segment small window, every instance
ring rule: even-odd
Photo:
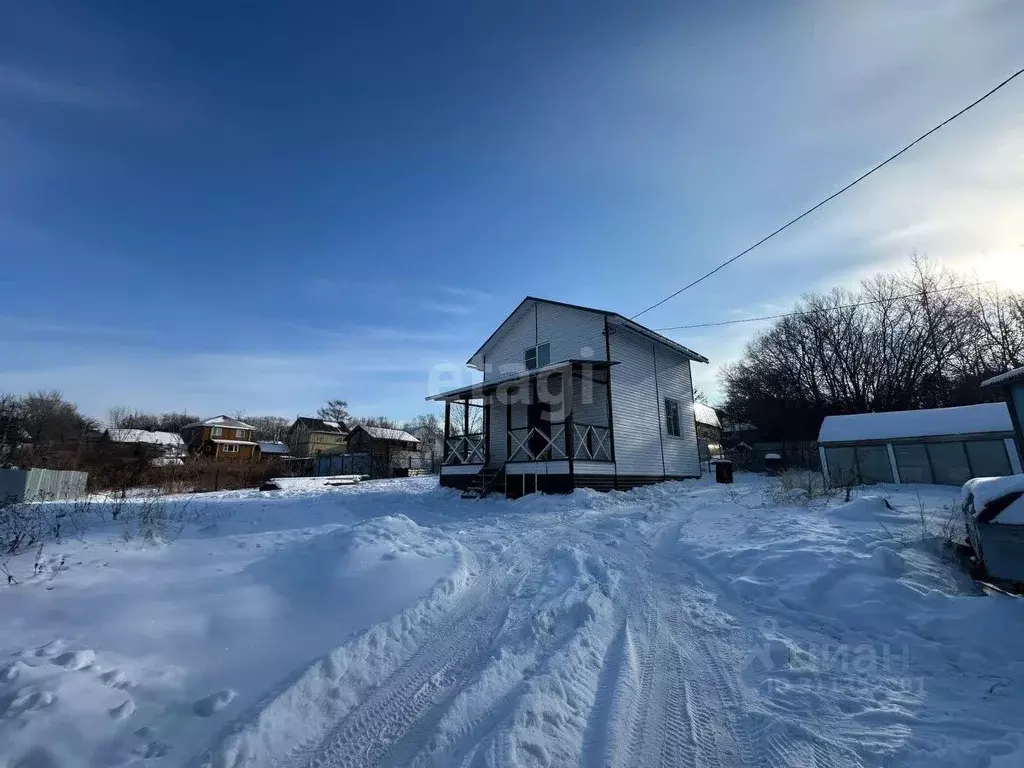
[[[246,430],[236,429],[235,434],[236,439],[242,440],[246,440],[248,439]]]
[[[211,433],[213,437],[221,437],[223,433],[223,427],[213,427]]]
[[[525,365],[527,370],[532,370],[545,367],[550,364],[550,343],[546,343],[525,349]]]
[[[679,411],[679,401],[665,397],[665,409],[666,431],[669,436],[681,436],[681,431]]]
[[[229,444],[225,445],[222,445],[222,453],[237,453],[239,450],[239,446],[235,444]]]

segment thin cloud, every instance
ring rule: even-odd
[[[10,99],[23,99],[39,103],[94,110],[109,107],[112,103],[108,97],[95,89],[79,83],[46,77],[7,65],[0,65],[0,96]]]
[[[419,305],[425,310],[442,314],[464,316],[471,315],[475,313],[474,307],[464,303],[425,301]]]

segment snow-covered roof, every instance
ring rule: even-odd
[[[169,456],[163,457],[155,458],[150,461],[150,465],[158,467],[167,466],[183,466],[184,462],[182,458]]]
[[[348,431],[346,426],[340,422],[332,420],[325,420],[314,417],[303,417],[299,416],[293,426],[294,427],[299,425],[303,426],[312,431],[333,433],[345,435]]]
[[[419,442],[418,438],[406,431],[398,429],[360,425],[356,428],[360,428],[366,432],[375,439],[406,442]]]
[[[983,381],[981,387],[991,387],[1009,384],[1018,382],[1024,382],[1024,367],[1020,367],[1006,372]]]
[[[984,404],[947,408],[831,416],[824,418],[818,437],[818,443],[836,443],[967,434],[996,433],[1011,433],[1014,429],[1005,403],[988,403]]]
[[[269,454],[286,454],[290,452],[289,448],[283,441],[259,441],[258,445],[262,453]]]
[[[171,432],[141,430],[143,429],[107,429],[106,434],[111,441],[123,443],[144,443],[172,447],[184,447],[184,442],[179,434]]]
[[[230,439],[223,439],[217,438],[210,441],[217,444],[222,444],[247,445],[254,446],[258,444],[253,441],[240,440]]]
[[[976,478],[967,482],[962,489],[963,501],[973,500],[975,517],[984,522],[986,517],[986,507],[1013,494],[1018,497],[986,522],[999,524],[1024,525],[1024,475],[1013,475],[1015,476],[988,478]]]
[[[704,404],[695,402],[694,409],[695,419],[697,423],[717,428],[721,428],[721,424],[718,417],[717,413],[714,408]]]
[[[202,426],[223,426],[235,428],[250,429],[254,429],[253,426],[242,421],[225,415],[220,415],[189,424],[184,428],[190,428]]]

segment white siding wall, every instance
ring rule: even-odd
[[[700,472],[694,421],[692,394],[688,359],[662,345],[620,327],[612,333],[610,341],[611,359],[620,363],[611,367],[615,454],[618,475],[673,475],[698,476]],[[664,435],[663,397],[671,397],[680,401],[681,438]]]
[[[507,458],[507,443],[506,404],[495,397],[490,397],[490,456],[492,464],[502,464]]]
[[[658,380],[660,427],[663,433],[666,474],[671,475],[697,476],[701,474],[696,434],[689,358],[671,349],[658,344],[656,351],[657,376]],[[681,434],[678,438],[665,433],[664,404],[665,397],[678,400]]]
[[[528,348],[545,342],[550,343],[550,362],[572,359],[586,359],[605,360],[604,316],[600,314],[552,304],[532,302],[523,307],[517,315],[484,353],[486,369],[484,373],[484,379],[525,370],[524,352]]]

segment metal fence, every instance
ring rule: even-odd
[[[785,469],[802,469],[820,471],[821,467],[817,443],[812,441],[796,441],[792,442],[757,442],[740,449],[726,449],[723,457],[733,462],[737,470],[760,472],[766,471],[765,459],[768,454],[779,454]]]
[[[323,455],[316,457],[314,471],[316,476],[351,475],[373,475],[372,456],[368,453],[341,453],[343,454]]]
[[[27,501],[63,500],[77,498],[85,495],[88,473],[83,472],[42,469],[1,469],[0,474],[0,500]]]

